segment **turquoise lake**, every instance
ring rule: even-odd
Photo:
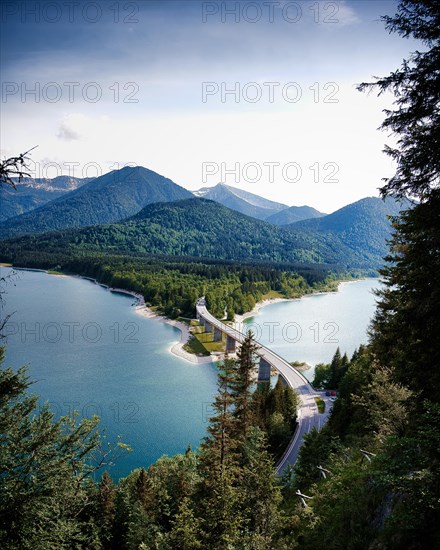
[[[329,363],[337,348],[340,347],[341,353],[347,353],[349,357],[360,344],[368,342],[367,330],[376,307],[376,297],[372,291],[381,287],[379,279],[366,279],[353,282],[341,283],[337,292],[311,295],[297,300],[275,302],[262,308],[258,314],[244,322],[246,327],[254,332],[256,339],[289,361],[305,362],[313,367],[320,362]],[[302,372],[308,379],[312,381],[314,368]]]
[[[216,389],[216,370],[213,364],[195,365],[169,353],[170,346],[180,339],[180,331],[172,326],[140,316],[133,307],[134,297],[113,293],[89,281],[78,278],[52,276],[41,272],[20,270],[6,288],[2,316],[13,313],[6,327],[8,333],[5,365],[15,368],[27,364],[30,377],[35,382],[31,387],[32,392],[40,396],[41,403],[48,402],[57,416],[70,414],[75,408],[81,417],[99,415],[108,441],[116,442],[118,434],[134,451],[122,458],[109,470],[114,480],[126,475],[134,468],[149,465],[164,454],[172,455],[184,451],[189,444],[195,449],[206,432],[211,403]],[[272,304],[266,307],[252,320],[262,326],[261,341],[290,361],[299,360],[313,364],[330,360],[338,345],[349,354],[366,339],[366,328],[373,313],[375,300],[370,290],[380,284],[372,279],[341,285],[339,292]],[[280,323],[270,332],[267,323]],[[1,276],[7,275],[10,269],[1,267]],[[298,328],[294,323],[301,327],[302,333],[297,342]]]
[[[216,389],[216,371],[213,364],[196,365],[176,357],[168,351],[173,342],[180,340],[180,331],[172,326],[138,315],[132,305],[135,298],[111,292],[89,281],[76,278],[52,276],[41,272],[19,271],[14,286],[8,284],[4,313],[14,312],[6,328],[11,335],[7,338],[6,365],[16,367],[28,365],[31,379],[36,381],[30,389],[41,397],[42,402],[48,401],[56,415],[69,414],[74,408],[83,416],[99,415],[108,441],[116,441],[119,434],[134,448],[131,453],[119,459],[109,472],[115,479],[126,475],[134,468],[151,464],[164,454],[172,455],[185,451],[189,443],[196,448],[206,431],[209,408]],[[2,267],[2,276],[6,275],[8,270]]]

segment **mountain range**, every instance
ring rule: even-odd
[[[193,197],[192,193],[168,179],[152,171],[142,167],[125,167],[119,170],[115,170],[92,180],[78,188],[34,210],[0,223],[0,235],[4,237],[29,233],[39,233],[73,227],[82,227],[119,221],[135,214],[148,204],[155,202],[180,200]]]
[[[259,219],[264,220],[272,215],[289,208],[285,204],[274,202],[249,192],[221,183],[213,187],[206,187],[193,192],[195,196],[212,200],[241,213]]]
[[[213,187],[206,187],[193,192],[195,196],[212,200],[232,209],[244,214],[258,219],[265,220],[276,225],[285,225],[297,221],[310,218],[319,217],[324,215],[313,208],[309,206],[288,206],[284,204],[272,201],[250,192],[221,183]]]
[[[381,263],[383,258],[388,252],[387,242],[391,235],[391,218],[398,216],[400,212],[412,208],[412,203],[406,199],[398,200],[389,197],[384,200],[374,197],[367,197],[344,207],[328,215],[317,218],[304,220],[287,225],[285,229],[311,234],[320,239],[330,239],[334,235],[338,240],[346,248],[357,252],[358,260],[364,262]]]
[[[120,221],[138,212],[149,203],[175,201],[195,196],[212,200],[243,214],[277,225],[284,225],[297,221],[325,215],[309,206],[290,206],[269,200],[244,190],[222,184],[190,192],[164,177],[142,167],[126,167],[118,171],[114,171],[94,179],[78,179],[61,176],[52,180],[31,180],[18,185],[16,190],[5,186],[0,189],[0,235],[4,237],[22,234],[34,233]]]
[[[59,176],[53,179],[41,178],[25,178],[20,181],[16,178],[13,180],[15,184],[15,189],[7,185],[0,186],[0,222],[35,209],[76,189],[93,178],[76,178],[68,176]]]
[[[318,263],[346,269],[378,269],[386,252],[386,240],[390,235],[391,226],[384,214],[387,225],[379,223],[377,219],[387,209],[396,210],[395,202],[390,199],[383,209],[379,198],[366,198],[345,208],[343,214],[345,221],[340,227],[336,225],[319,229],[301,226],[302,221],[283,228],[249,217],[209,200],[198,197],[174,202],[150,204],[134,216],[122,222],[46,233],[39,235],[27,235],[5,241],[0,246],[0,255],[6,259],[13,257],[17,250],[43,253],[76,253],[80,252],[119,253],[132,255],[157,254],[172,256],[185,256],[233,261],[258,261],[282,263]],[[367,227],[370,241],[356,232],[363,232]],[[347,236],[347,227],[351,227],[349,239]]]
[[[266,219],[267,222],[277,225],[287,225],[298,221],[322,217],[327,215],[320,212],[312,207],[304,205],[305,206],[292,206],[273,214]]]
[[[391,225],[387,215],[397,215],[401,209],[408,206],[397,203],[394,199],[365,198],[326,216],[311,207],[289,207],[222,184],[211,189],[219,201],[208,200],[209,190],[198,190],[198,197],[168,179],[142,167],[126,167],[95,179],[32,211],[0,223],[0,234],[10,240],[4,242],[0,249],[3,255],[11,254],[14,248],[51,252],[72,251],[114,252],[128,254],[158,254],[212,258],[231,261],[247,261],[321,263],[347,268],[377,269],[383,264],[382,258],[387,253],[386,240],[390,237]],[[246,206],[261,216],[272,212],[265,221],[238,211]],[[224,201],[235,205],[234,210],[220,203]]]

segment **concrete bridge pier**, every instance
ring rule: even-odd
[[[212,333],[213,326],[207,321],[204,322],[205,333]]]
[[[236,342],[233,338],[228,335],[227,334],[226,343],[226,352],[235,352],[236,348]]]
[[[266,382],[270,381],[271,364],[262,358],[260,358],[258,373],[258,382]]]
[[[214,327],[214,334],[213,338],[214,342],[217,342],[222,340],[222,331],[216,327]]]

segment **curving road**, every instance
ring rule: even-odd
[[[332,404],[330,400],[325,397],[322,392],[315,391],[307,379],[284,359],[268,348],[257,342],[257,355],[263,358],[283,376],[289,386],[295,390],[299,395],[301,404],[298,413],[298,425],[293,437],[288,446],[284,454],[278,463],[276,468],[278,473],[282,474],[285,469],[288,465],[294,465],[297,459],[299,450],[305,434],[307,433],[314,427],[319,430],[327,419]],[[244,334],[232,327],[223,323],[216,318],[207,310],[204,298],[200,298],[196,305],[196,309],[199,316],[218,329],[235,340],[237,342],[241,344],[245,337]],[[326,411],[323,415],[318,412],[315,400],[317,396],[321,397],[326,403]]]

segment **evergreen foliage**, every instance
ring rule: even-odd
[[[37,397],[25,394],[30,384],[23,368],[15,373],[10,369],[0,368],[0,546],[5,549],[28,548],[100,548],[100,530],[94,521],[96,488],[90,478],[91,474],[107,464],[119,453],[118,449],[104,448],[96,430],[98,419],[86,419],[79,423],[73,418],[63,417],[57,422],[46,405],[37,411]],[[98,515],[108,519],[111,514],[108,480],[103,479],[107,489],[102,488],[101,496],[107,494]],[[107,537],[108,522],[103,527],[103,538]],[[4,349],[0,347],[0,362],[4,357]],[[123,450],[125,446],[121,442],[119,449]]]
[[[440,288],[437,275],[440,271],[440,191],[432,191],[430,199],[404,214],[395,224],[396,232],[391,243],[391,253],[388,266],[382,271],[386,287],[379,295],[380,300],[372,327],[372,343],[374,351],[384,364],[394,366],[397,379],[405,384],[410,384],[413,389],[421,392],[423,396],[438,402],[440,398],[440,371],[436,366],[440,364],[440,352],[438,343],[440,312]]]
[[[266,294],[273,291],[286,298],[296,298],[317,290],[335,290],[337,286],[337,277],[353,277],[357,272],[331,273],[328,268],[317,266],[295,266],[291,265],[279,266],[260,264],[241,264],[190,259],[149,256],[132,257],[94,253],[75,254],[32,252],[18,248],[4,257],[21,267],[40,268],[73,273],[92,278],[105,285],[142,294],[147,304],[157,308],[170,318],[194,316],[195,303],[200,296],[205,296],[209,310],[221,319],[227,306],[229,317],[234,313],[240,314],[250,310]]]
[[[415,197],[423,201],[429,198],[431,191],[438,189],[440,181],[440,72],[439,68],[440,54],[440,11],[438,2],[427,0],[400,0],[397,15],[382,17],[387,29],[392,33],[396,33],[405,38],[410,37],[421,41],[426,50],[422,51],[417,50],[404,60],[400,68],[385,77],[379,78],[373,83],[364,83],[359,86],[359,90],[378,89],[380,94],[386,91],[394,92],[394,109],[386,110],[386,117],[380,129],[391,132],[398,138],[397,147],[386,146],[385,151],[398,165],[393,177],[384,179],[385,184],[381,191],[384,195],[402,197]]]
[[[254,344],[250,334],[237,361],[226,358],[218,373],[218,391],[213,405],[214,413],[199,454],[190,449],[184,454],[170,458],[165,456],[147,469],[140,468],[115,485],[108,472],[104,472],[99,482],[91,480],[89,475],[108,463],[111,449],[103,450],[96,429],[97,419],[85,420],[77,426],[75,419],[64,418],[56,423],[47,407],[35,415],[36,398],[26,394],[29,383],[22,368],[15,375],[11,369],[0,369],[0,422],[2,437],[0,451],[0,466],[3,474],[0,478],[0,540],[3,548],[70,548],[121,549],[158,548],[162,549],[233,548],[277,548],[281,518],[281,491],[274,469],[274,459],[267,449],[267,433],[253,422],[255,405],[250,389]],[[281,399],[272,405],[273,410],[287,411],[293,415],[292,407],[295,401],[281,390]],[[240,388],[247,394],[243,401]]]
[[[127,166],[119,170],[115,170],[89,181],[79,188],[64,195],[38,208],[6,221],[0,224],[0,232],[3,236],[59,230],[71,227],[83,227],[96,224],[112,223],[134,215],[147,205],[154,202],[179,200],[191,197],[191,193],[168,179],[146,168]]]
[[[385,284],[371,329],[370,345],[359,348],[350,360],[338,350],[330,364],[318,368],[315,384],[339,389],[328,423],[318,432],[313,430],[305,438],[296,466],[281,480],[277,479],[267,444],[283,434],[283,424],[294,423],[295,397],[278,383],[275,388],[261,387],[250,396],[249,376],[253,366],[252,337],[247,339],[236,361],[227,358],[220,372],[213,417],[200,452],[162,458],[147,469],[136,470],[114,487],[107,473],[96,484],[89,475],[107,462],[108,452],[100,446],[95,419],[82,421],[64,418],[55,423],[47,406],[36,412],[36,398],[26,395],[29,383],[23,370],[0,369],[0,545],[7,549],[85,548],[152,549],[301,549],[310,550],[424,549],[440,547],[440,384],[438,368],[439,301],[439,168],[438,137],[440,8],[427,0],[401,0],[396,17],[385,17],[389,30],[422,39],[430,50],[416,54],[398,71],[379,81],[379,90],[395,90],[398,110],[388,113],[384,126],[400,134],[399,148],[389,154],[398,161],[397,174],[383,187],[383,194],[418,197],[420,203],[396,221],[389,264],[383,273]],[[226,303],[237,308],[236,291],[250,295],[267,285],[300,289],[302,280],[276,271],[265,272],[231,270],[232,281],[224,267],[180,263],[157,268],[165,278],[190,274],[203,286],[210,273],[225,281]],[[122,284],[153,290],[148,267],[139,276],[132,267],[125,273],[117,256],[110,265],[86,256],[65,261],[109,280],[119,271]],[[211,288],[205,287],[215,308],[224,305]],[[296,495],[299,489],[310,497],[304,506]],[[318,466],[327,472],[323,478]]]
[[[122,209],[117,203],[111,216],[104,218],[106,202],[110,201],[111,194],[107,195],[101,208],[85,217],[80,214],[75,201],[89,196],[83,190],[99,181],[95,180],[78,189],[68,202],[62,197],[57,208],[68,205],[74,209],[74,219],[69,223],[62,221],[52,226],[45,226],[46,233],[32,230],[33,224],[20,225],[22,218],[40,216],[42,224],[51,224],[45,209],[54,208],[52,203],[19,217],[0,224],[0,235],[11,238],[2,244],[0,254],[15,250],[45,253],[81,253],[85,251],[98,253],[135,255],[148,254],[203,258],[234,261],[311,264],[328,264],[334,268],[376,270],[383,266],[383,257],[387,252],[386,241],[390,236],[392,227],[386,215],[396,215],[402,207],[391,198],[386,204],[380,198],[367,198],[346,207],[329,216],[281,227],[243,215],[212,201],[196,198],[173,202],[163,202],[150,204],[131,218],[117,223],[115,218]]]

